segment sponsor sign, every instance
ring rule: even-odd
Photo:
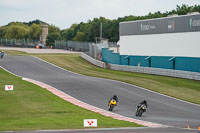
[[[13,91],[14,90],[14,86],[12,85],[5,85],[5,91]]]
[[[186,15],[174,17],[167,17],[163,18],[142,20],[126,22],[121,22],[120,25],[120,36],[131,35],[137,35],[156,34],[173,33],[192,32],[196,32],[196,31],[200,32],[200,14],[196,14],[194,15]]]
[[[168,31],[174,31],[175,29],[175,20],[173,19],[171,20],[169,20],[168,23]]]
[[[141,24],[140,28],[141,26],[141,31],[145,31],[154,30],[156,28],[155,25],[147,25]]]
[[[84,119],[84,127],[97,127],[97,119]]]
[[[193,27],[199,27],[200,25],[200,18],[199,20],[195,20],[191,18],[190,19],[190,29]]]

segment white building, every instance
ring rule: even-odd
[[[179,16],[154,19],[136,21],[124,22],[120,23],[120,55],[133,55],[156,56],[172,56],[195,57],[200,57],[200,14],[192,14],[188,15]]]

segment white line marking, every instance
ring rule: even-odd
[[[193,103],[179,99],[174,97],[159,93],[145,88],[140,87],[135,85],[120,81],[109,79],[96,77],[88,76],[73,72],[65,69],[56,65],[46,61],[38,57],[32,56],[33,57],[38,59],[44,62],[54,66],[63,70],[77,75],[81,75],[82,76],[95,78],[100,79],[108,80],[117,82],[129,85],[134,87],[148,91],[159,95],[164,96],[169,98],[174,99],[178,101],[184,102],[190,104],[195,105],[200,107],[200,105],[198,104]]]
[[[155,123],[131,118],[124,116],[111,112],[105,110],[94,106],[83,102],[63,92],[51,86],[46,84],[39,81],[34,80],[27,78],[23,78],[23,80],[25,80],[37,85],[41,87],[43,87],[47,89],[49,91],[61,98],[64,99],[64,100],[81,107],[86,109],[89,110],[93,111],[97,113],[99,113],[105,116],[111,117],[115,119],[127,121],[136,123],[142,125],[150,127],[168,127],[168,126]],[[59,93],[56,92],[61,92]]]
[[[18,77],[22,78],[22,77],[11,72],[4,68],[5,67],[0,66],[0,68],[1,68],[9,73]]]
[[[133,122],[138,123],[136,122],[135,121],[140,121],[141,123],[139,124],[144,125],[142,124],[143,122],[145,126],[146,123],[147,125],[150,124],[157,125],[157,127],[164,127],[162,126],[167,127],[169,126],[165,125],[164,125],[151,122],[140,120],[131,118],[124,116],[111,112],[108,113],[110,113],[115,115],[115,114],[123,117],[129,119],[131,119],[136,120]],[[99,108],[94,106],[81,101],[65,93],[60,90],[57,89],[49,85],[47,86],[49,86],[60,92],[65,94],[74,99],[83,103],[87,105],[92,106],[98,109]],[[29,80],[26,80],[30,78],[26,78],[19,76],[17,76],[23,78],[21,79],[27,81]],[[2,67],[0,68],[2,68],[6,71],[12,74],[13,74],[13,73]],[[100,110],[107,111],[103,109],[102,109]],[[32,81],[36,81],[36,82],[38,81],[34,80]],[[16,75],[15,73],[14,75]],[[38,82],[40,82],[39,80]],[[47,85],[46,83],[45,85]]]
[[[119,130],[124,130],[139,129],[148,129],[153,127],[121,127],[119,128],[94,128],[88,129],[90,128],[80,129],[67,129],[53,130],[34,130],[36,131],[47,132],[51,131],[52,132],[56,132],[71,131],[104,131]],[[162,127],[160,128],[164,128],[166,127]]]

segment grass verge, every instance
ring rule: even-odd
[[[10,55],[8,54],[15,55],[23,55],[21,56],[26,55],[30,55],[28,53],[20,51],[14,50],[1,50],[0,48],[0,51],[4,51],[6,55],[7,54]]]
[[[185,79],[169,77],[154,75],[138,73],[129,72],[117,71],[107,69],[103,69],[95,66],[86,61],[80,57],[80,54],[37,54],[39,55],[34,55],[36,56],[47,61],[57,65],[68,70],[85,75],[110,79],[121,81],[139,86],[151,90],[183,100],[198,104],[200,104],[200,81]]]
[[[0,127],[0,131],[26,130],[57,129],[79,129],[83,128],[83,119],[98,119],[98,128],[121,127],[139,127],[140,125],[133,123],[113,119],[110,117],[106,117],[97,113],[83,109],[70,103],[65,101],[54,95],[45,89],[28,82],[22,80],[21,78],[14,76],[0,68]],[[14,91],[5,92],[4,86],[8,84],[14,85]]]

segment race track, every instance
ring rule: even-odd
[[[186,128],[188,124],[192,128],[197,129],[200,125],[200,106],[178,100],[155,93],[138,87],[123,83],[115,81],[85,76],[80,75],[65,71],[31,56],[6,56],[6,58],[0,60],[0,66],[1,66],[13,73],[26,78],[30,78],[45,83],[54,87],[82,101],[100,108],[107,110],[108,108],[107,104],[110,97],[115,94],[119,96],[119,101],[118,106],[114,109],[114,113],[120,114],[129,117],[162,124],[177,127]],[[135,112],[136,106],[144,99],[148,101],[149,106],[147,112],[143,114],[143,117],[139,118],[134,116]]]

